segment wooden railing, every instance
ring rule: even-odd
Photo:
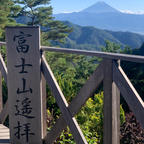
[[[0,90],[1,88],[0,97],[0,106],[1,104],[0,108],[1,106],[0,113],[0,123],[2,123],[3,124],[8,114],[8,102],[6,102],[4,108],[3,105],[2,88],[2,75],[4,79],[6,84],[7,84],[7,69],[4,61],[1,54],[0,55]],[[4,42],[0,42],[0,49],[2,45],[6,45],[6,43]]]
[[[144,57],[142,56],[131,55],[123,54],[111,53],[91,51],[78,50],[62,48],[55,48],[51,47],[41,46],[41,51],[49,51],[66,53],[71,54],[77,54],[91,56],[96,56],[104,59],[102,61],[94,72],[89,78],[84,85],[80,90],[78,94],[72,101],[70,104],[68,104],[49,66],[43,54],[42,57],[42,64],[41,64],[43,76],[43,92],[45,89],[45,84],[44,77],[51,90],[62,113],[62,114],[57,121],[53,127],[50,132],[46,133],[46,95],[44,92],[43,94],[43,141],[47,144],[52,144],[65,128],[66,128],[68,125],[77,144],[88,144],[74,116],[79,112],[80,108],[84,105],[88,98],[94,94],[99,85],[103,82],[104,90],[104,144],[120,144],[120,137],[119,139],[120,132],[120,92],[124,98],[131,109],[134,113],[137,119],[140,123],[144,129],[144,103],[143,101],[122,69],[120,65],[120,61],[129,61],[139,63],[144,63]],[[4,78],[5,82],[7,82],[7,70],[4,62],[0,54],[0,68],[2,75]],[[0,122],[3,123],[8,113],[7,109],[8,105],[7,102],[0,114]],[[0,45],[4,45],[6,43],[2,42]],[[2,106],[2,101],[0,101],[0,102]]]

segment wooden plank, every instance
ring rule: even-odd
[[[0,123],[3,124],[6,119],[8,115],[8,100],[5,104],[3,109],[0,114]]]
[[[7,85],[7,69],[4,61],[1,54],[0,55],[0,68],[2,75],[3,76],[6,83]]]
[[[63,115],[65,120],[71,131],[76,142],[76,143],[81,144],[87,144],[86,139],[84,137],[76,120],[69,111],[68,108],[68,104],[59,86],[58,85],[58,84],[51,70],[44,57],[43,55],[42,60],[42,70],[46,80],[51,90],[51,91],[53,94],[60,109]]]
[[[117,143],[119,139],[119,123],[120,115],[118,118],[119,110],[118,106],[119,102],[119,93],[114,83],[113,82],[113,74],[112,76],[113,70],[113,64],[112,66],[113,61],[111,60],[105,59],[104,62],[105,62],[104,73],[104,82],[103,80],[104,88],[104,144],[117,144]]]
[[[0,71],[0,113],[2,111],[3,107],[3,103],[2,90],[2,75]]]
[[[78,54],[82,55],[95,56],[105,58],[117,60],[120,60],[118,59],[122,60],[134,62],[140,63],[144,63],[144,56],[133,55],[125,54],[112,53],[106,52],[95,51],[79,50],[74,49],[62,48],[53,47],[41,46],[42,50],[45,51],[61,52],[63,53]],[[1,45],[6,45],[6,43],[4,42],[0,42]]]
[[[80,90],[78,94],[72,101],[68,107],[68,108],[72,115],[73,116],[78,113],[78,112],[80,109],[85,103],[88,98],[94,94],[96,90],[99,86],[103,79],[103,68],[104,64],[102,61],[100,64],[94,72],[90,77],[85,84]],[[63,117],[63,114],[57,121],[55,125],[53,126],[52,130],[48,133],[46,138],[45,140],[47,144],[52,144],[61,133],[63,129],[64,130],[67,126],[67,125]]]
[[[10,133],[11,143],[14,144],[20,143],[23,144],[42,144],[42,127],[41,121],[42,123],[41,112],[41,99],[42,95],[41,86],[41,75],[40,68],[41,64],[40,45],[40,30],[38,26],[34,27],[21,27],[6,27],[7,53],[8,75],[8,92],[9,114],[9,119]]]
[[[9,133],[9,129],[5,126],[1,124],[0,125],[0,140],[3,139],[9,139],[10,137]]]
[[[46,81],[44,76],[42,72],[41,71],[41,75],[42,89],[42,139],[44,139],[46,137],[47,133],[47,108],[46,103],[47,105],[46,92]],[[44,51],[42,54],[41,52],[41,55],[45,55]]]
[[[113,64],[113,68],[114,72],[113,75],[113,79],[115,82],[117,86],[120,90],[124,98],[131,109],[134,113],[138,121],[139,121],[143,128],[144,128],[144,103],[143,101],[130,81],[124,72],[121,67],[117,68],[116,64]]]
[[[88,56],[95,56],[108,59],[119,60],[132,61],[130,62],[144,63],[144,56],[132,55],[125,54],[113,53],[106,52],[94,51],[80,50],[76,49],[60,48],[53,47],[41,46],[42,50],[45,51],[59,52],[71,54],[87,55]]]
[[[6,42],[1,42],[0,40],[0,46],[5,45],[6,45]]]
[[[113,128],[112,137],[112,144],[120,144],[120,92],[115,83],[113,81],[112,86],[112,130]]]
[[[112,144],[112,60],[105,60],[104,75],[104,79],[103,83],[104,87],[104,138],[103,136],[104,140],[104,144]]]
[[[47,132],[47,126],[46,122],[47,118],[47,112],[46,101],[47,103],[46,94],[46,81],[42,73],[42,138],[43,140],[46,136]]]
[[[10,133],[9,135],[9,129],[5,126],[1,124],[0,125],[0,144],[10,144],[10,135],[9,137]]]

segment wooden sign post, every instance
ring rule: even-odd
[[[41,116],[41,82],[40,66],[41,62],[40,57],[41,59],[40,52],[40,36],[39,27],[7,27],[6,30],[7,52],[8,77],[8,92],[9,114],[10,135],[11,143],[14,144],[41,144],[42,142],[41,137],[42,139]]]

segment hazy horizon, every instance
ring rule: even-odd
[[[142,0],[137,0],[139,1],[135,0],[131,1],[132,0],[125,0],[127,1],[123,0],[118,1],[112,0],[70,0],[72,1],[64,0],[51,0],[51,5],[53,8],[53,13],[55,14],[59,13],[63,13],[78,12],[96,3],[101,1],[102,3],[102,1],[106,3],[116,9],[122,12],[136,14],[144,14],[144,1]]]

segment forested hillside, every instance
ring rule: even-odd
[[[101,48],[101,46],[105,46],[105,41],[108,40],[112,42],[116,43],[120,45],[122,49],[126,46],[128,46],[132,48],[132,49],[140,47],[144,41],[144,36],[135,33],[127,32],[116,32],[105,30],[99,29],[92,27],[88,26],[86,27],[73,24],[69,22],[66,22],[64,23],[73,28],[73,32],[70,33],[67,38],[65,43],[63,44],[58,44],[62,47],[72,48],[77,49],[96,50],[100,50]]]
[[[71,33],[70,32],[67,38],[66,37],[65,43],[60,43],[56,41],[52,42],[52,45],[63,47],[76,49],[95,50],[101,50],[101,46],[105,46],[105,41],[108,40],[110,41],[121,45],[121,48],[123,48],[126,46],[128,46],[132,48],[132,49],[140,47],[144,41],[144,35],[128,32],[117,32],[105,30],[100,29],[90,26],[82,26],[71,23],[67,21],[65,21],[64,24],[72,28],[73,29]],[[19,23],[24,24],[29,23],[30,19],[29,17],[21,16],[17,18],[16,19],[17,23]],[[48,30],[47,28],[43,28],[43,30]]]

